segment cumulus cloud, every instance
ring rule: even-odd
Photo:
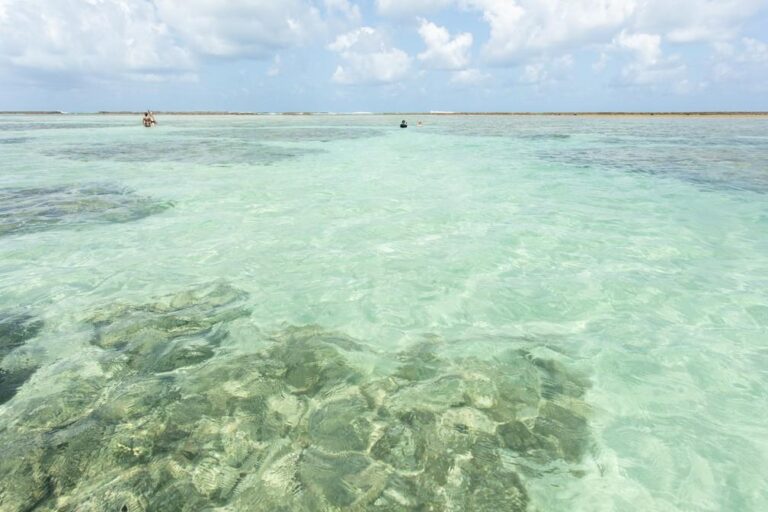
[[[571,52],[578,47],[591,44],[610,44],[617,33],[625,31],[660,34],[669,43],[685,43],[733,39],[738,36],[741,24],[767,5],[764,0],[676,0],[673,4],[666,0],[377,0],[378,12],[383,15],[400,16],[425,16],[432,12],[449,6],[479,12],[490,28],[490,37],[484,46],[486,58],[499,63],[513,63],[526,60],[534,55],[566,49]]]
[[[592,69],[597,72],[602,72],[608,64],[609,58],[606,52],[602,51],[597,61],[592,64]]]
[[[333,79],[339,83],[384,83],[401,79],[415,61],[404,51],[390,44],[379,29],[361,27],[363,16],[357,0],[0,0],[0,71],[7,80],[18,77],[54,84],[64,80],[48,80],[54,74],[74,79],[193,79],[204,61],[229,59],[259,59],[267,61],[296,47],[327,48],[339,55],[340,62]],[[740,76],[739,68],[751,69],[750,77],[764,78],[767,49],[764,41],[744,37],[742,25],[768,7],[766,0],[580,0],[375,0],[375,12],[366,11],[366,16],[405,17],[414,22],[425,48],[414,59],[425,67],[453,71],[451,82],[459,84],[480,80],[484,73],[470,68],[489,64],[514,67],[525,82],[539,83],[559,76],[553,59],[588,49],[595,52],[594,69],[599,70],[620,67],[623,83],[658,84],[686,75],[685,63],[671,52],[687,55],[684,45],[707,43],[707,48],[717,48],[710,57],[714,75],[724,78]],[[466,18],[486,24],[488,36],[482,40],[465,29],[454,32],[429,20],[430,14],[451,8]],[[279,63],[274,63],[269,74],[279,74]]]
[[[347,0],[324,0],[324,2],[326,9],[329,13],[337,12],[341,14],[349,21],[355,23],[359,23],[362,18],[359,7]]]
[[[279,75],[281,71],[281,65],[282,61],[280,56],[276,55],[273,59],[272,66],[267,70],[266,74],[270,77],[274,77]]]
[[[739,56],[738,59],[743,62],[760,63],[768,63],[768,44],[752,38],[745,38],[741,38],[744,50]]]
[[[121,0],[103,0],[99,2],[84,2],[77,0],[61,0],[54,2],[39,0],[2,0],[0,12],[0,61],[4,66],[33,73],[107,76],[111,74],[160,76],[177,73],[187,75],[194,67],[194,56],[174,39],[167,24],[156,18],[152,3]]]
[[[753,75],[758,76],[764,83],[765,72],[768,61],[768,44],[755,38],[743,37],[738,42],[716,42],[712,45],[714,50],[713,59],[714,63],[713,70],[715,81],[727,81],[739,79]]]
[[[662,39],[660,35],[656,34],[636,33],[632,34],[622,31],[615,41],[616,46],[631,53],[635,57],[622,68],[622,82],[628,85],[638,85],[643,86],[665,84],[679,87],[687,83],[685,77],[686,67],[677,56],[665,57],[661,48]]]
[[[633,51],[637,56],[637,61],[645,65],[650,66],[658,64],[662,56],[661,43],[661,36],[654,34],[643,34],[645,33],[630,34],[623,32],[618,36],[616,43],[621,47]]]
[[[456,70],[466,67],[470,60],[469,54],[473,41],[472,33],[462,33],[457,35],[452,39],[447,29],[439,26],[422,18],[418,32],[428,48],[418,55],[418,59],[424,62],[427,66],[439,69]]]
[[[542,63],[533,63],[525,66],[521,78],[522,82],[531,84],[536,83],[543,81],[546,77],[546,72]]]
[[[456,0],[376,0],[376,7],[379,14],[386,16],[403,17],[407,16],[426,15],[439,10],[450,6],[456,4]]]
[[[490,26],[490,38],[485,47],[486,54],[491,60],[499,62],[510,61],[552,49],[565,48],[571,49],[576,45],[599,41],[608,37],[630,18],[636,7],[634,0],[472,0],[471,4],[482,10],[484,18]]]
[[[394,82],[404,77],[410,69],[412,59],[407,53],[390,45],[382,33],[371,27],[363,27],[339,36],[329,45],[329,49],[339,54],[343,62],[338,66],[332,78],[334,82],[347,85],[362,84],[381,84]]]
[[[278,2],[267,1],[231,0],[224,2],[217,0],[154,0],[159,17],[172,28],[185,42],[201,54],[223,57],[247,57],[264,58],[272,55],[278,49],[305,44],[323,32],[324,26],[320,9],[315,5],[302,0],[282,0]],[[339,7],[340,2],[332,2],[331,7]]]
[[[359,8],[348,0],[226,0],[0,0],[0,67],[20,73],[58,73],[76,77],[150,77],[189,76],[195,72],[201,60],[207,58],[231,58],[268,59],[281,50],[328,40],[332,30],[346,29],[361,20]]]
[[[451,83],[462,85],[477,85],[488,81],[491,77],[491,75],[475,68],[469,68],[460,70],[453,73],[451,79]]]
[[[529,85],[541,85],[554,83],[560,81],[574,65],[573,57],[569,54],[554,58],[540,58],[525,65],[522,70],[520,77],[520,82]]]
[[[663,34],[666,40],[675,43],[690,43],[732,39],[738,35],[741,24],[766,5],[764,0],[675,0],[673,5],[667,0],[645,0],[634,19],[634,29],[641,31],[648,31]]]

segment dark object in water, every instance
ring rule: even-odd
[[[144,127],[152,127],[156,125],[156,121],[154,117],[154,115],[151,111],[146,111],[142,120]]]
[[[407,128],[408,126],[406,121],[404,120],[402,120],[400,126],[400,128]]]

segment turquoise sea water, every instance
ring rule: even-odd
[[[142,129],[139,118],[119,116],[4,116],[0,126],[0,510],[336,510],[759,511],[768,509],[768,130],[766,118],[637,118],[422,116],[401,131],[398,116],[160,116],[157,128]]]

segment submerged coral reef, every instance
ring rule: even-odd
[[[236,164],[269,165],[285,160],[318,153],[318,149],[293,146],[287,147],[257,142],[258,138],[243,140],[241,144],[235,145],[219,136],[196,138],[144,140],[140,142],[129,142],[102,144],[91,144],[87,146],[76,144],[60,147],[46,152],[49,156],[77,161],[88,161],[100,162],[107,160],[131,163],[141,162],[190,163],[223,166]]]
[[[228,139],[235,139],[241,141],[250,142],[256,140],[264,142],[285,142],[289,143],[302,142],[320,142],[324,143],[336,141],[342,141],[371,138],[383,136],[386,131],[379,129],[360,126],[332,126],[310,125],[306,126],[285,126],[281,127],[267,126],[256,127],[252,126],[237,126],[237,128],[223,130],[219,127],[215,129],[197,129],[181,132],[179,134],[193,138],[219,138],[224,136]]]
[[[137,220],[164,211],[172,206],[170,202],[163,202],[140,196],[128,190],[112,186],[96,185],[86,186],[67,186],[32,188],[10,188],[0,189],[0,236],[12,234],[34,232],[60,228],[108,222],[127,222]]]
[[[28,137],[14,137],[6,138],[8,137],[4,138],[0,138],[0,145],[4,145],[5,144],[9,145],[14,144],[22,144],[32,139]]]
[[[577,466],[591,445],[584,397],[589,381],[554,357],[542,357],[513,343],[500,357],[446,356],[445,341],[427,339],[393,355],[358,340],[314,326],[289,327],[271,335],[260,335],[263,348],[247,354],[225,349],[230,323],[248,315],[247,294],[224,283],[216,283],[142,305],[119,304],[87,316],[103,374],[79,374],[68,369],[60,374],[61,389],[19,404],[12,419],[0,424],[0,509],[9,511],[38,510],[118,511],[173,510],[294,511],[356,510],[389,511],[423,510],[523,511],[533,509],[527,483],[541,474]]]
[[[26,313],[0,311],[0,404],[7,402],[15,395],[19,387],[30,378],[37,368],[35,365],[15,365],[9,368],[5,363],[6,356],[14,350],[22,346],[29,340],[37,336],[43,325],[42,321]]]

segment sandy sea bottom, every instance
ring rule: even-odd
[[[609,118],[420,116],[406,131],[398,128],[399,116],[161,117],[153,130],[123,116],[0,116],[0,416],[0,510],[443,511],[758,511],[768,509],[768,428],[763,417],[768,393],[768,120],[762,118]]]

